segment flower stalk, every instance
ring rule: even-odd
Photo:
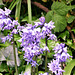
[[[35,75],[35,66],[31,66],[31,75]],[[33,60],[35,60],[36,56],[35,57],[34,55]]]
[[[32,19],[31,7],[31,0],[27,0],[28,4],[28,22],[31,23]],[[31,75],[35,75],[35,71],[34,70],[35,68],[31,66]]]
[[[38,65],[36,65],[36,75],[38,75]],[[38,58],[36,55],[36,61],[37,63],[37,58]]]
[[[48,51],[46,51],[45,60],[45,72],[47,72],[47,61]],[[46,47],[48,45],[47,42],[47,33],[46,36],[46,40],[45,38]]]
[[[16,75],[18,75],[17,63],[16,54],[15,46],[14,39],[14,33],[13,36],[13,47],[14,59],[15,65]]]

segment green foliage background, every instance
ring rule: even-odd
[[[34,24],[34,21],[39,21],[39,17],[44,16],[46,18],[46,22],[48,22],[52,20],[54,23],[55,27],[53,31],[53,33],[55,33],[58,38],[58,42],[56,42],[49,40],[48,42],[48,46],[50,50],[50,53],[48,53],[48,62],[50,62],[53,58],[54,52],[52,50],[54,46],[58,43],[62,43],[61,42],[66,44],[67,47],[68,45],[68,53],[72,56],[74,57],[72,58],[66,63],[65,72],[64,71],[63,75],[74,75],[75,73],[75,66],[74,68],[75,64],[75,0],[32,0],[32,2],[37,2],[44,6],[45,7],[50,11],[46,12],[41,8],[38,7],[40,6],[36,6],[36,5],[32,3],[32,8],[31,6],[32,14],[32,24]],[[18,20],[21,25],[24,25],[29,22],[28,19],[28,14],[27,3],[23,2],[27,0],[14,0],[10,2],[9,2],[10,0],[4,2],[4,1],[0,0],[0,8],[4,9],[4,7],[6,7],[10,9],[12,11],[11,16],[12,17],[17,20]],[[5,44],[1,43],[1,39],[0,41],[0,70],[1,74],[10,75],[15,75],[15,71],[13,62],[11,62],[12,61],[13,61],[10,50],[8,50],[7,49],[8,46],[10,46],[10,43],[6,42]],[[27,67],[26,62],[23,58],[23,54],[25,54],[21,51],[20,47],[20,43],[16,41],[21,38],[19,37],[21,36],[15,35],[15,39],[17,50],[18,48],[17,54],[18,52],[18,56],[16,56],[20,59],[19,63],[20,61],[20,66],[18,66],[19,75],[22,72],[23,73],[28,70],[31,69],[29,64]],[[44,73],[44,66],[45,60],[44,62],[45,54],[46,53],[43,54],[37,58],[38,60],[39,68],[38,66],[39,73]],[[0,30],[0,35],[1,35],[0,37],[4,36],[3,37],[7,35],[10,31],[6,31],[2,32]],[[40,46],[43,47],[44,47],[45,40],[43,39],[42,38]],[[10,58],[8,56],[4,56],[7,54],[5,53],[8,51],[10,54]],[[13,63],[12,67],[10,64],[7,64],[10,59],[10,61],[12,65]],[[5,50],[6,50],[7,50],[6,52]],[[18,60],[17,61],[18,63]],[[31,71],[30,72],[31,74]]]

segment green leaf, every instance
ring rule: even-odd
[[[4,42],[6,43],[0,43],[0,47],[6,47],[10,45],[8,42]]]
[[[5,61],[3,61],[0,66],[0,72],[5,72],[3,71],[8,72],[8,67]]]
[[[37,61],[38,65],[41,65],[43,61],[42,60],[42,59],[41,55],[37,57]]]
[[[39,71],[39,75],[41,73],[44,73],[44,71]]]
[[[3,75],[1,72],[0,75]]]
[[[46,17],[45,17],[47,24],[51,19],[52,21],[53,12],[54,11],[49,11],[46,15]]]
[[[32,24],[34,24],[34,22],[39,22],[39,19],[35,19],[37,18],[33,16],[32,19]],[[22,22],[27,21],[28,23],[28,16],[27,16],[20,21]]]
[[[75,34],[75,29],[70,30],[73,31]]]
[[[67,20],[68,23],[74,22],[73,21],[75,18],[75,16],[70,16]]]
[[[41,39],[40,42],[40,47],[43,48],[46,46],[45,41],[45,39]]]
[[[19,1],[19,0],[14,1],[16,2],[13,1],[11,5],[9,7],[10,10],[14,10],[13,9]]]
[[[75,9],[75,5],[73,5],[72,4],[71,9]]]
[[[48,40],[48,46],[49,50],[51,50],[55,47],[58,42],[52,40]]]
[[[18,0],[18,2],[16,6],[15,18],[15,19],[19,21],[20,19],[19,20],[20,15],[21,5],[21,1],[23,0]]]
[[[54,16],[53,14],[52,21],[53,21],[55,26],[54,31],[57,32],[62,32],[65,28],[67,25],[66,18],[63,16],[61,16],[57,14],[55,14]]]
[[[13,0],[10,5],[8,9],[12,9],[11,8],[13,5],[15,1],[16,0]]]
[[[22,22],[27,21],[28,23],[28,16],[27,16],[21,20]]]
[[[72,40],[67,39],[67,42],[63,42],[70,47],[75,50],[75,45],[73,45]]]
[[[4,5],[2,0],[0,0],[0,5]]]
[[[67,39],[67,42],[66,43],[70,45],[72,45],[72,40]]]
[[[48,40],[47,44],[48,42],[48,46],[49,50],[51,50],[55,47],[58,42],[52,40]],[[41,39],[40,42],[40,47],[43,48],[46,46],[45,39]]]
[[[60,37],[64,40],[66,40],[66,37],[69,37],[69,33],[70,32],[66,31],[62,33],[57,37],[60,38]]]
[[[8,34],[8,33],[12,32],[9,30],[4,30],[3,33],[6,37]]]
[[[25,70],[26,71],[22,71],[21,74],[22,75],[26,75],[23,73],[28,73],[26,74],[31,75],[31,65],[30,64],[26,65]],[[15,75],[16,75],[16,74],[15,73]]]
[[[65,75],[71,75],[71,72],[73,68],[75,65],[75,59],[74,59],[72,60],[71,60],[65,68],[64,70],[66,71],[62,74]]]
[[[73,75],[75,75],[75,71],[74,69]]]
[[[19,41],[21,37],[17,34],[14,35],[14,40],[16,41],[17,45],[17,47],[20,47],[21,42],[18,42],[18,39]]]
[[[48,58],[52,58],[54,54],[54,52],[52,50],[58,42],[56,42],[52,40],[48,40],[48,47],[50,51],[50,54],[48,51]],[[41,39],[40,42],[41,40],[40,47],[43,48],[46,46],[45,41],[45,39]],[[44,53],[41,55],[45,56],[45,50]]]
[[[51,7],[52,11],[54,11],[54,13],[65,16],[71,8],[72,7],[68,6],[63,2],[53,2],[52,6]]]
[[[7,65],[14,66],[15,65],[14,58],[13,49],[12,45],[9,46],[5,48],[2,48],[0,51],[0,61],[7,61]],[[18,67],[20,64],[20,60],[18,56],[17,49],[16,50],[16,55],[17,63]]]
[[[16,41],[20,39],[21,37],[17,34],[14,35],[14,40]]]
[[[29,63],[27,66],[26,64],[25,72],[28,72],[28,75],[31,75],[31,65]]]

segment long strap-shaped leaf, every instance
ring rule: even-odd
[[[13,0],[8,9],[11,9],[13,5],[15,2],[15,0]]]
[[[15,18],[15,19],[19,21],[20,13],[21,5],[21,1],[23,0],[17,0],[19,1],[16,6]]]
[[[13,9],[19,1],[19,0],[14,1],[16,0],[13,0],[13,1],[9,7],[10,10],[14,10]]]
[[[71,72],[75,65],[75,59],[71,60],[65,68],[64,70],[66,71],[62,74],[64,75],[71,75]]]

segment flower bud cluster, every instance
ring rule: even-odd
[[[49,70],[50,70],[57,75],[62,75],[62,72],[64,72],[64,70],[62,70],[61,65],[61,63],[66,62],[68,58],[69,60],[69,58],[73,56],[70,56],[67,52],[67,46],[66,48],[64,43],[60,43],[62,44],[57,44],[55,48],[53,49],[55,53],[54,58],[55,56],[55,60],[53,59],[54,60],[50,62],[52,63],[48,63]]]

